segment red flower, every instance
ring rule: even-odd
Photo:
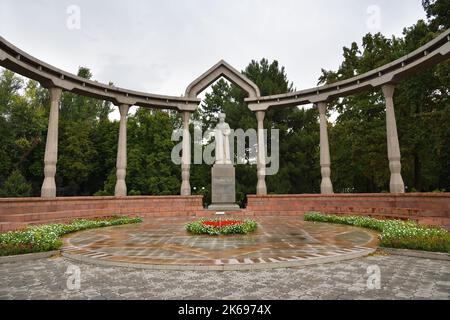
[[[216,228],[220,228],[225,226],[241,224],[242,222],[243,221],[233,220],[225,220],[221,221],[203,221],[202,224],[208,226],[214,227]]]

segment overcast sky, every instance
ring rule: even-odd
[[[336,70],[342,60],[342,48],[354,41],[360,43],[362,36],[369,32],[381,32],[387,36],[401,35],[404,26],[410,26],[425,16],[420,0],[267,0],[168,0],[152,1],[136,0],[120,1],[106,0],[102,1],[20,0],[0,0],[0,34],[10,42],[32,55],[65,71],[76,73],[79,66],[85,66],[91,69],[95,80],[106,83],[112,81],[115,85],[141,91],[180,96],[189,83],[222,58],[241,71],[253,59],[276,59],[285,67],[289,78],[297,89],[309,88],[316,85],[322,68]],[[77,22],[76,7],[80,9],[79,30]]]

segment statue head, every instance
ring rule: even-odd
[[[226,115],[225,113],[220,113],[219,116],[219,122],[222,123],[225,121]]]

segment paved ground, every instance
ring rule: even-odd
[[[255,232],[245,235],[232,235],[215,237],[189,235],[184,225],[196,218],[182,217],[145,219],[143,223],[82,231],[65,237],[63,250],[65,255],[82,259],[86,258],[111,265],[119,263],[158,266],[159,269],[165,269],[169,266],[178,270],[196,270],[209,268],[235,270],[262,268],[269,268],[273,266],[296,266],[310,264],[318,260],[339,261],[345,256],[363,256],[377,247],[377,232],[345,225],[305,222],[301,217],[257,217],[258,227]]]
[[[0,264],[0,299],[439,299],[450,300],[450,262],[397,256],[388,256],[376,255],[348,261],[304,267],[296,269],[282,269],[258,271],[199,272],[195,271],[162,271],[144,270],[115,267],[104,267],[72,262],[63,258],[54,258],[18,263]],[[367,284],[369,277],[375,275],[378,267],[381,275],[381,289],[368,289]],[[76,274],[77,266],[80,271],[80,289],[69,290],[67,284],[72,288],[77,281],[70,281]],[[71,275],[66,273],[69,267],[73,265]]]

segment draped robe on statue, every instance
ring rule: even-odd
[[[215,141],[216,145],[215,149],[216,159],[215,164],[232,164],[230,154],[230,150],[229,137],[231,133],[231,130],[228,124],[224,122],[217,123],[215,130]]]

